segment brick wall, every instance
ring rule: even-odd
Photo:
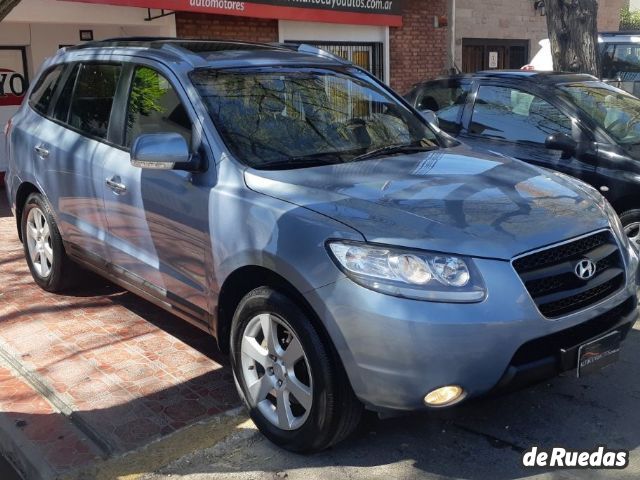
[[[539,51],[539,41],[548,38],[546,18],[533,10],[533,0],[457,0],[456,7],[456,63],[460,68],[462,64],[462,38],[481,38],[530,40],[530,59]],[[620,21],[620,11],[627,0],[599,0],[598,29],[601,31],[618,30]]]
[[[422,80],[441,75],[446,71],[447,65],[448,37],[447,28],[434,28],[434,16],[447,15],[447,8],[448,0],[405,0],[405,7],[403,15],[403,27],[390,28],[390,74],[391,86],[399,92],[404,93],[414,84]]]
[[[257,42],[273,42],[278,41],[278,21],[243,17],[176,12],[176,32],[178,37],[188,38],[238,40]]]
[[[627,4],[628,0],[599,0],[598,25],[598,29],[601,31],[618,31],[620,24],[620,12]]]
[[[462,69],[462,38],[480,38],[529,40],[529,53],[530,58],[539,51],[539,41],[548,37],[546,19],[533,9],[534,0],[485,0],[481,2],[477,0],[457,0],[456,47],[456,65]]]

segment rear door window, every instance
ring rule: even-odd
[[[116,91],[122,68],[121,65],[89,63],[81,65],[79,69],[73,92],[68,118],[68,124],[86,135],[102,139],[106,138],[108,130],[110,117]]]
[[[143,66],[138,66],[135,70],[132,82],[126,119],[125,145],[128,149],[139,135],[153,133],[177,133],[183,136],[189,145],[191,143],[192,125],[186,109],[172,85],[165,77],[156,70]]]
[[[510,141],[544,144],[547,137],[554,133],[572,134],[572,124],[570,119],[554,106],[540,97],[518,89],[499,86],[481,86],[475,102],[470,129],[470,133]]]
[[[51,100],[58,84],[58,82],[64,69],[64,65],[59,65],[52,68],[42,74],[38,82],[30,95],[29,102],[32,108],[45,116],[48,112]]]

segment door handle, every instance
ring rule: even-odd
[[[50,151],[43,146],[41,145],[37,145],[39,146],[35,146],[34,149],[37,155],[42,158],[47,158],[49,155]]]
[[[106,179],[105,183],[109,188],[117,194],[122,194],[126,193],[127,189],[125,185],[117,181],[120,178],[112,177],[107,179]]]

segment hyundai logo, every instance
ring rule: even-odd
[[[595,275],[596,271],[596,264],[592,260],[588,259],[584,259],[576,264],[574,271],[577,277],[585,281],[591,279]]]

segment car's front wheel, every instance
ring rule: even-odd
[[[22,212],[21,225],[24,253],[33,278],[40,287],[49,292],[57,292],[62,290],[70,284],[75,272],[75,266],[66,255],[60,234],[53,216],[51,207],[45,197],[38,193],[33,193],[27,199]]]
[[[625,233],[631,242],[635,243],[636,246],[640,247],[640,209],[634,209],[623,212],[620,216],[620,219],[624,228]]]
[[[253,421],[264,435],[278,445],[291,451],[306,452],[322,450],[342,440],[357,427],[362,411],[362,405],[355,397],[338,360],[322,339],[308,315],[285,295],[267,287],[261,287],[247,294],[240,303],[235,313],[232,324],[231,359],[236,384]]]

